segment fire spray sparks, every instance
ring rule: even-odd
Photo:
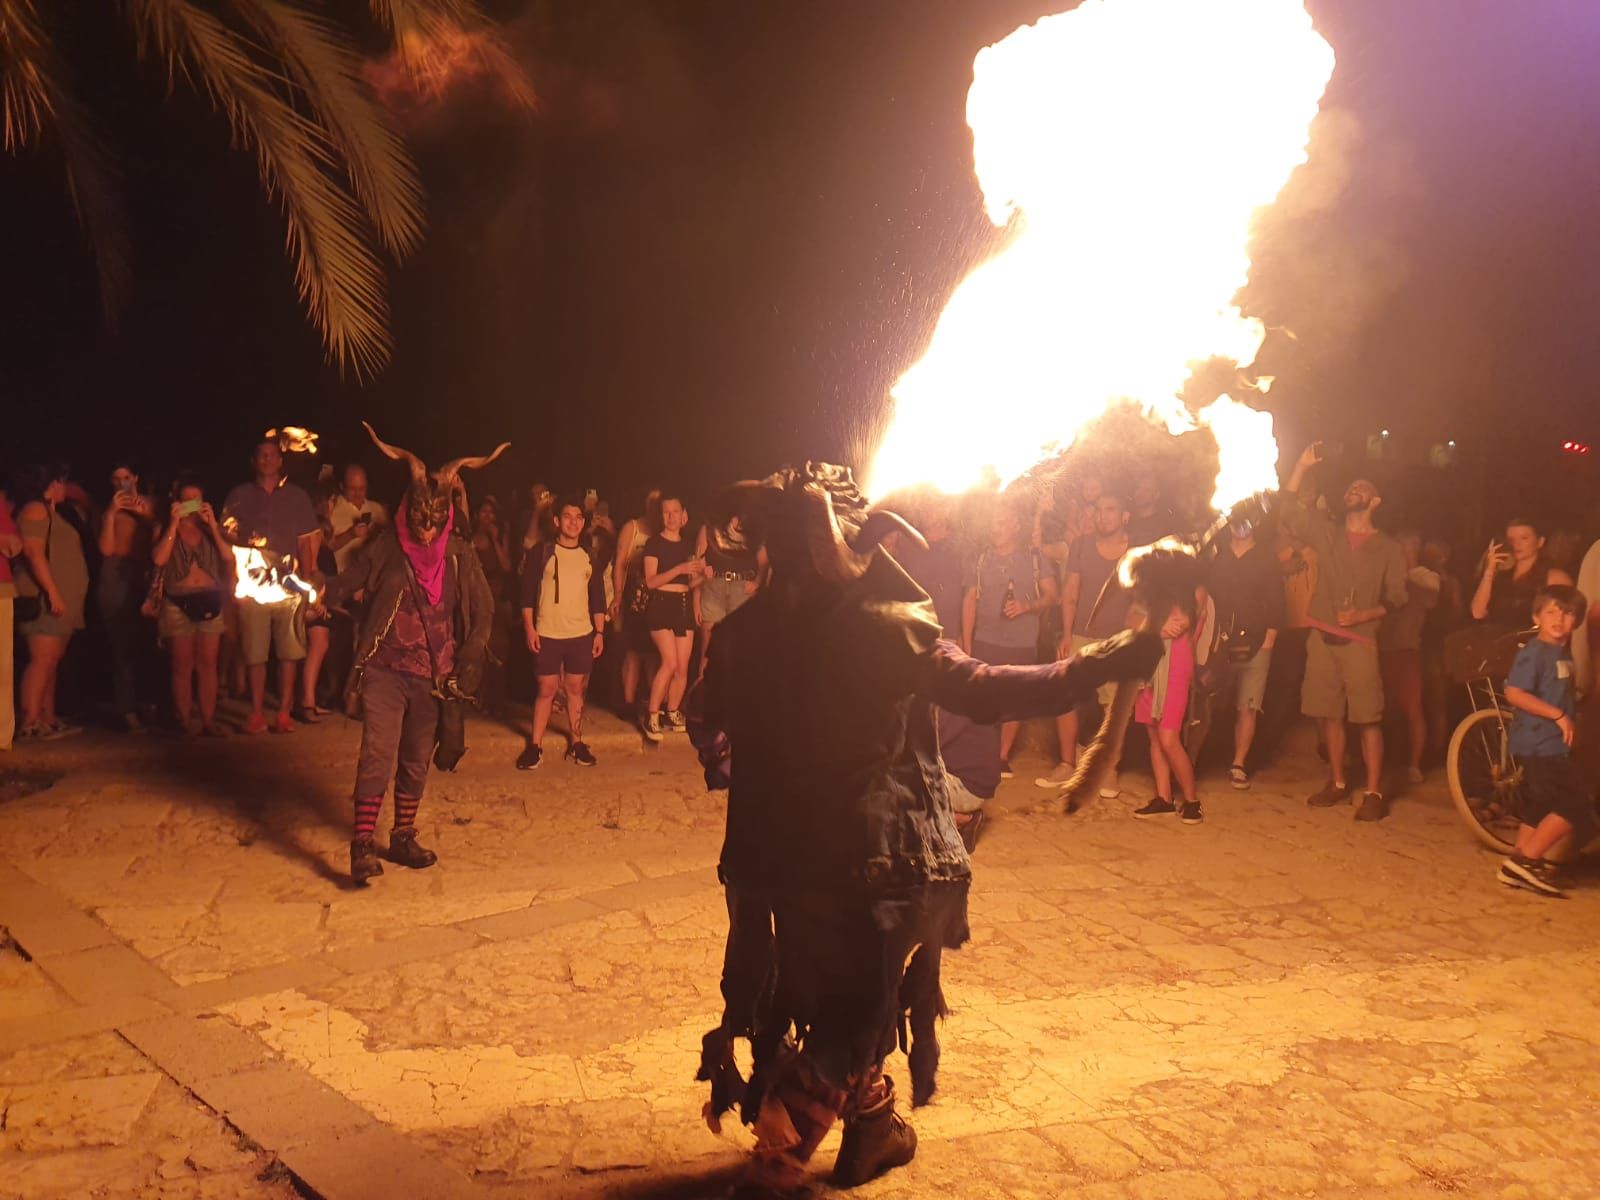
[[[1086,0],[1081,7],[1022,28],[977,55],[968,103],[975,167],[990,220],[1008,232],[1004,246],[960,283],[940,318],[927,353],[894,385],[891,420],[869,475],[875,496],[918,482],[961,491],[992,472],[1004,483],[1071,445],[1082,427],[1119,399],[1133,400],[1173,433],[1195,428],[1196,419],[1178,397],[1196,363],[1220,357],[1248,367],[1260,349],[1265,330],[1232,302],[1248,278],[1251,216],[1273,202],[1295,167],[1305,161],[1309,129],[1335,61],[1300,0]],[[1277,453],[1270,417],[1224,395],[1197,415],[1219,441],[1222,464],[1213,503],[1221,511],[1256,491],[1274,486]]]
[[[293,572],[292,560],[281,560],[258,546],[232,546],[236,578],[235,596],[240,599],[249,599],[262,604],[277,603],[300,595],[309,604],[316,604],[316,589]]]

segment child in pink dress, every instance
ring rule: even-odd
[[[1194,645],[1191,635],[1187,632],[1166,641],[1166,654],[1153,679],[1138,696],[1134,712],[1135,720],[1147,728],[1157,796],[1135,812],[1135,816],[1143,818],[1180,814],[1185,824],[1199,824],[1204,818],[1196,796],[1193,766],[1181,742],[1181,738],[1195,666]],[[1172,781],[1175,776],[1182,796],[1181,808],[1172,800]]]

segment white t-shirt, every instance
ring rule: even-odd
[[[544,570],[541,580],[536,629],[541,637],[564,639],[592,636],[595,631],[594,622],[589,609],[589,586],[593,569],[589,555],[582,547],[569,548],[556,544]]]
[[[351,559],[388,521],[387,509],[380,503],[368,498],[359,507],[353,504],[341,494],[335,497],[330,508],[330,520],[333,532],[336,537],[351,529],[362,514],[371,514],[371,521],[366,530],[333,551],[339,573],[345,571]]]

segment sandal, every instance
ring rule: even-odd
[[[303,706],[294,709],[293,718],[301,723],[310,725],[319,723],[322,715],[325,711],[315,705]]]
[[[294,724],[289,714],[280,712],[267,728],[269,732],[275,734],[289,734],[294,732]]]
[[[1245,767],[1239,764],[1232,764],[1229,769],[1229,779],[1232,787],[1238,790],[1247,790],[1250,785],[1250,776]]]

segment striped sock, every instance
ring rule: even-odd
[[[353,833],[353,840],[369,840],[373,838],[384,797],[380,795],[375,797],[359,798],[355,799],[355,807]]]
[[[416,815],[420,804],[420,797],[411,798],[395,795],[395,812],[393,829],[397,832],[414,832]]]

